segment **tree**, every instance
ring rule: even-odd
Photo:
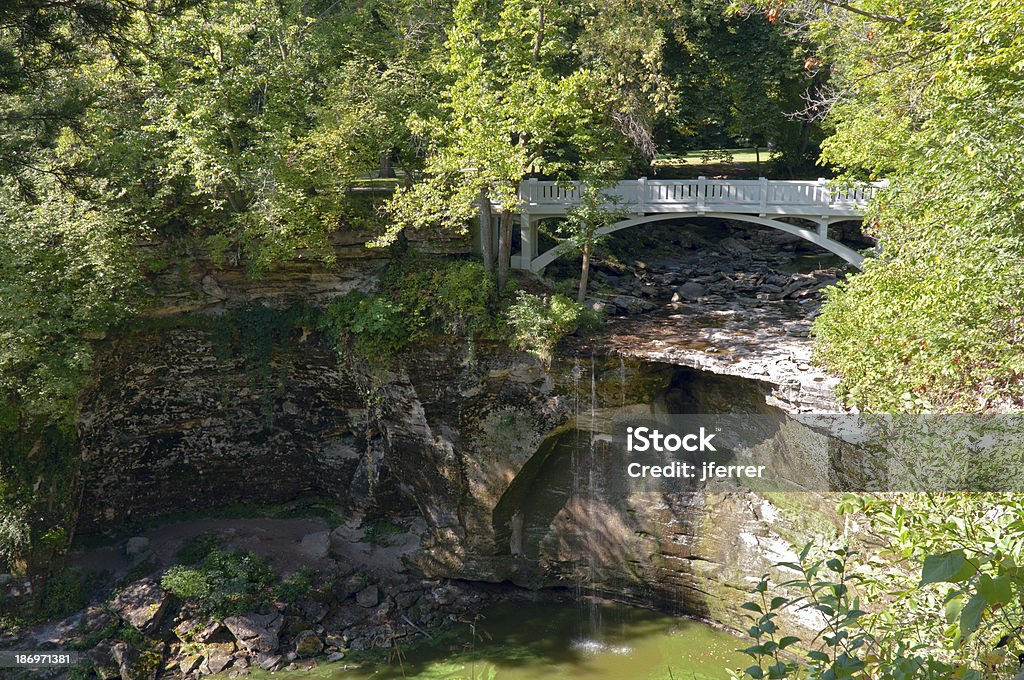
[[[1018,57],[1024,42],[1017,29],[1022,3],[991,4],[978,1],[875,0],[856,4],[793,2],[778,19],[807,22],[831,71],[830,86],[821,99],[835,132],[823,144],[823,159],[841,167],[853,178],[888,178],[890,186],[873,204],[868,221],[884,248],[864,269],[830,291],[816,325],[816,356],[841,377],[840,392],[849,402],[871,410],[972,410],[1019,404],[1024,395],[1022,354],[1024,303],[1018,288],[1024,277],[1024,163],[1020,151],[1019,121],[1024,115],[1024,90]]]
[[[646,140],[646,107],[651,104],[622,84],[630,82],[623,63],[644,71],[655,68],[656,59],[611,59],[593,35],[599,28],[590,15],[578,15],[553,0],[511,0],[492,7],[481,0],[459,0],[438,71],[446,82],[437,116],[412,120],[413,133],[424,139],[428,149],[423,181],[396,194],[388,209],[395,222],[381,243],[389,242],[403,229],[440,225],[461,232],[479,204],[481,197],[500,208],[497,262],[497,282],[503,287],[509,275],[513,215],[519,211],[518,185],[529,173],[569,176],[590,154],[601,153],[611,159],[628,158],[627,143]]]
[[[594,249],[606,236],[599,233],[601,229],[620,220],[626,213],[622,210],[607,207],[609,203],[615,204],[620,197],[609,194],[601,184],[593,180],[583,185],[580,202],[569,210],[566,218],[558,227],[559,233],[565,236],[573,246],[581,252],[582,257],[580,278],[576,302],[583,303],[586,297],[591,259]]]
[[[729,10],[728,6],[712,0],[694,0],[680,7],[670,26],[670,40],[665,49],[666,70],[676,96],[657,121],[658,142],[670,148],[719,147],[737,144],[763,147],[770,143],[789,158],[795,159],[804,153],[801,131],[807,127],[793,117],[806,107],[803,97],[814,85],[814,75],[804,68],[807,48],[805,33],[770,23],[763,15]]]

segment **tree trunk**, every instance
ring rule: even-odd
[[[581,272],[577,300],[581,304],[585,301],[589,276],[589,272],[591,248],[591,243],[586,243],[583,248],[582,255],[582,259]]]
[[[504,289],[509,277],[512,240],[512,226],[513,214],[509,209],[503,209],[499,229],[497,273],[497,284],[499,291]]]
[[[379,165],[379,178],[395,178],[395,173],[392,164],[390,152],[385,152],[380,154]]]
[[[805,117],[802,122],[801,136],[798,151],[798,155],[801,161],[807,152],[809,144],[811,131],[813,122],[809,117]]]
[[[491,203],[486,188],[482,188],[478,199],[479,209],[479,228],[481,255],[487,272],[494,273],[493,222],[491,212]]]
[[[757,169],[759,170],[760,168],[760,150],[759,146],[755,146],[755,164]]]

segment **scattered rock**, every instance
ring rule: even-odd
[[[179,664],[179,670],[182,675],[188,675],[198,670],[204,661],[204,657],[200,655],[185,655],[181,657]]]
[[[305,630],[296,637],[295,644],[295,652],[298,657],[302,658],[314,656],[320,653],[324,647],[323,642],[317,634],[311,630]]]
[[[433,589],[432,594],[435,601],[438,605],[445,606],[452,604],[455,600],[455,595],[449,588],[443,587],[440,587]]]
[[[125,548],[125,553],[128,558],[134,561],[139,559],[146,555],[150,549],[150,541],[147,537],[138,536],[128,539]]]
[[[283,616],[276,612],[268,614],[249,614],[224,618],[224,624],[242,647],[251,652],[268,654],[277,651],[279,644],[279,635],[284,622]]]
[[[112,651],[112,645],[111,641],[105,640],[99,643],[88,653],[88,657],[92,664],[93,670],[101,680],[112,680],[120,677],[120,672],[117,661],[114,658]]]
[[[236,647],[231,643],[213,643],[205,646],[206,656],[200,668],[200,672],[205,675],[220,673],[231,665],[234,660],[233,655]]]
[[[326,531],[322,531],[309,534],[303,537],[300,542],[298,549],[299,553],[311,560],[319,561],[327,558],[331,544],[330,532]]]
[[[162,654],[151,650],[138,651],[126,642],[117,642],[110,646],[110,652],[117,666],[121,680],[155,680],[161,666]]]
[[[257,665],[262,669],[266,671],[273,671],[277,670],[281,667],[283,658],[281,654],[259,654],[256,658]]]
[[[143,633],[151,632],[160,625],[167,611],[170,599],[167,593],[153,580],[146,578],[134,583],[125,588],[114,600],[111,605],[111,610],[136,629]]]
[[[118,623],[118,618],[105,608],[92,606],[57,625],[60,646],[65,647],[91,639],[103,637],[112,632]]]
[[[677,300],[674,296],[672,301],[687,300],[694,300],[705,295],[706,291],[705,287],[701,284],[693,281],[690,281],[679,287],[676,292],[678,296]]]
[[[370,585],[360,591],[356,595],[356,601],[361,607],[368,608],[375,607],[379,602],[379,591],[377,585]]]
[[[329,663],[335,663],[344,659],[346,655],[342,652],[334,652],[327,656],[326,661]]]

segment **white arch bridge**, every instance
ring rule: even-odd
[[[864,258],[853,249],[829,237],[829,226],[838,222],[862,219],[868,201],[885,183],[876,183],[850,187],[832,186],[824,178],[816,181],[750,180],[710,180],[703,177],[695,180],[626,180],[604,191],[618,202],[608,204],[609,208],[625,211],[632,216],[598,230],[600,235],[655,222],[681,218],[706,217],[748,222],[776,229],[799,237],[839,256],[859,268]],[[572,249],[572,244],[564,242],[543,253],[538,253],[537,231],[540,220],[564,215],[581,200],[582,186],[579,182],[568,183],[530,179],[519,184],[521,250],[512,256],[511,266],[515,269],[539,272],[556,259]],[[778,218],[797,218],[813,222],[817,228],[809,229],[782,221]],[[496,220],[502,206],[494,204],[492,214]]]

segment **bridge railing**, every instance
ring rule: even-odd
[[[753,180],[653,180],[642,178],[621,182],[606,189],[605,194],[616,199],[608,204],[639,213],[694,211],[735,211],[769,213],[844,213],[855,214],[863,211],[871,197],[882,187],[881,183],[856,186],[832,186],[826,180],[808,181],[768,180],[764,178]],[[540,214],[559,214],[580,203],[583,185],[579,182],[540,181],[531,179],[520,184],[520,195],[527,210]]]

